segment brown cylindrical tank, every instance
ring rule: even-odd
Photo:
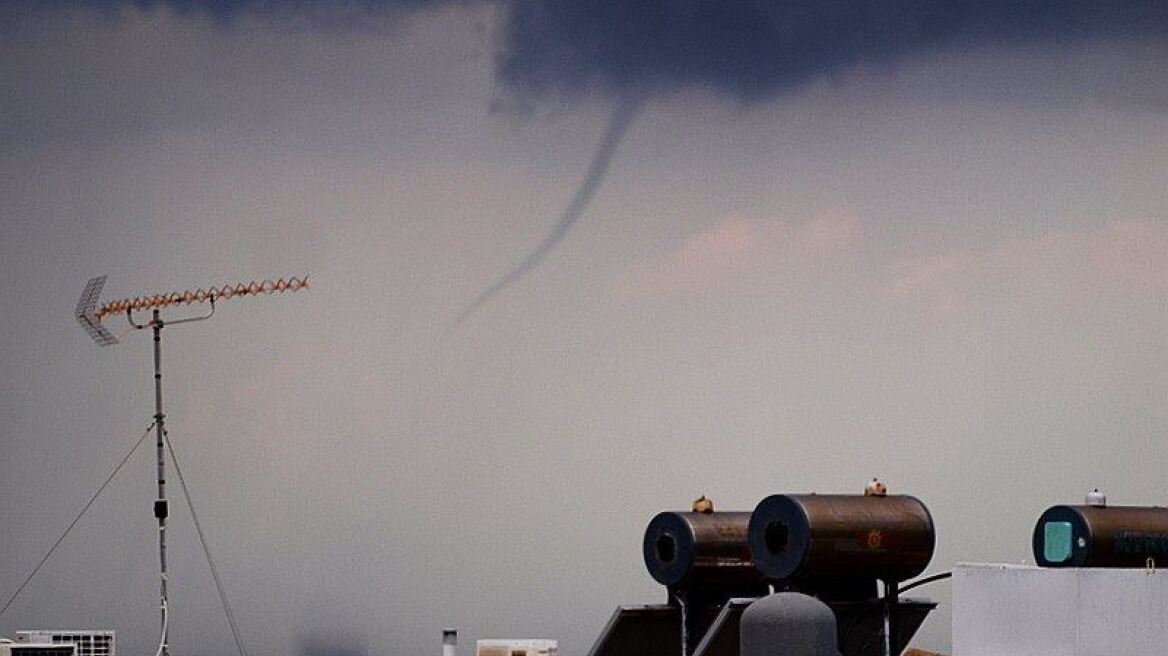
[[[751,515],[747,512],[661,512],[650,521],[645,531],[643,542],[643,551],[646,567],[655,580],[666,586],[728,586],[761,584],[763,579],[752,563],[750,550],[747,541],[747,530]]]
[[[920,574],[931,560],[935,544],[934,524],[927,507],[915,497],[903,495],[874,496],[805,494],[801,495],[773,495],[760,502],[752,514],[748,529],[750,547],[755,565],[768,579],[787,582],[802,579],[876,579],[891,582],[903,581]]]
[[[1058,505],[1047,509],[1039,518],[1033,534],[1033,547],[1036,564],[1046,567],[1145,567],[1149,558],[1161,566],[1168,563],[1168,508],[1160,507],[1113,506],[1074,506]]]

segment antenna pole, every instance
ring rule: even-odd
[[[187,291],[156,294],[123,299],[106,303],[98,309],[97,302],[106,280],[104,275],[89,279],[75,308],[75,318],[99,346],[111,346],[120,341],[101,324],[105,317],[124,312],[127,321],[136,330],[152,329],[154,342],[153,355],[155,390],[154,427],[156,431],[157,461],[157,495],[154,505],[154,514],[158,522],[159,544],[161,637],[157,656],[169,656],[168,606],[168,578],[166,536],[167,517],[169,513],[165,473],[167,440],[162,400],[161,348],[161,331],[166,324],[174,325],[209,319],[215,312],[217,299],[223,300],[238,297],[280,294],[309,288],[309,276],[272,279]],[[160,309],[165,308],[209,302],[210,310],[206,315],[188,317],[167,322],[161,320]],[[225,596],[220,588],[220,593],[241,654],[243,652]],[[134,313],[152,310],[152,321],[142,325],[134,321]],[[211,563],[212,573],[219,585],[213,561]]]
[[[153,311],[150,325],[153,331],[154,349],[155,412],[154,417],[157,441],[157,478],[158,494],[154,506],[154,514],[158,521],[160,568],[160,609],[162,626],[161,651],[162,656],[169,656],[168,627],[166,617],[168,610],[168,581],[166,543],[166,528],[168,513],[168,504],[166,494],[164,437],[165,433],[165,418],[162,403],[161,344],[161,331],[164,324],[156,307]]]

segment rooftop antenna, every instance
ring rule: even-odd
[[[152,329],[153,335],[153,352],[155,401],[154,428],[156,432],[157,462],[157,498],[154,503],[154,514],[158,523],[159,539],[161,631],[159,656],[169,656],[168,611],[168,578],[166,544],[166,528],[169,511],[166,493],[165,458],[165,416],[162,403],[161,334],[163,327],[205,320],[214,316],[217,301],[246,296],[255,296],[298,291],[309,286],[309,276],[231,284],[192,291],[163,293],[116,300],[98,306],[98,299],[108,276],[102,275],[88,280],[75,309],[75,318],[98,346],[104,347],[118,344],[119,340],[101,323],[105,318],[122,312],[134,330]],[[164,321],[161,315],[163,308],[208,303],[211,308],[205,314]],[[134,313],[151,311],[151,319],[147,322],[135,321]]]

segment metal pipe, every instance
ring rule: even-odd
[[[457,630],[454,628],[442,628],[442,656],[456,656],[457,636]]]
[[[166,492],[164,437],[165,433],[165,416],[163,412],[162,397],[161,352],[161,331],[164,325],[158,309],[153,310],[151,326],[154,344],[155,420],[157,455],[157,498],[154,505],[154,514],[158,521],[159,543],[160,575],[161,655],[169,656],[168,624],[167,620],[168,606],[168,580],[166,542],[166,531],[168,511]]]
[[[896,656],[900,653],[898,644],[899,636],[898,607],[898,585],[896,581],[884,581],[883,626],[883,638],[884,656]]]

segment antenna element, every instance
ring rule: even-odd
[[[95,311],[95,317],[100,321],[110,314],[165,308],[178,305],[224,300],[239,296],[281,293],[288,291],[294,292],[309,286],[309,279],[307,275],[302,278],[292,277],[286,280],[282,278],[273,281],[267,278],[261,282],[253,281],[246,283],[229,284],[219,287],[158,294],[128,298],[107,302]]]
[[[96,304],[107,278],[106,274],[90,279],[86,285],[75,308],[75,317],[83,328],[95,342],[99,346],[105,347],[119,343],[119,340],[100,323],[101,319],[95,312]]]

